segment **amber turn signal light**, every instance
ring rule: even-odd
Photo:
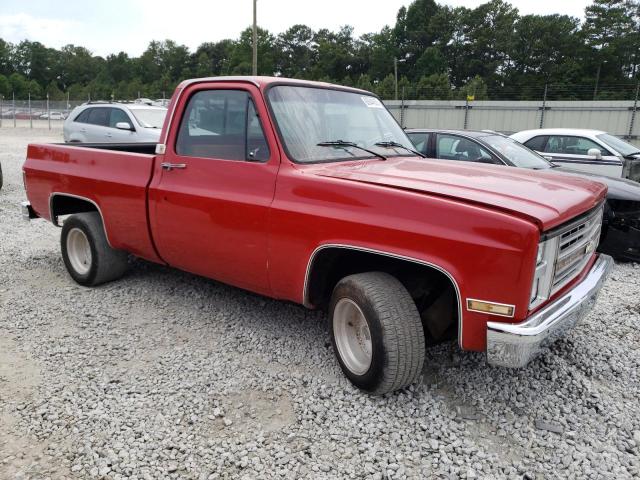
[[[467,308],[469,311],[473,311],[492,314],[502,316],[513,317],[515,310],[515,306],[511,305],[489,302],[472,299],[467,299]]]

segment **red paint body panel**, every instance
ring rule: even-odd
[[[462,315],[460,344],[464,349],[481,351],[486,348],[486,321],[517,322],[526,319],[539,235],[596,206],[605,196],[606,186],[578,178],[481,165],[428,161],[408,157],[302,166],[287,159],[265,101],[265,89],[278,79],[257,77],[232,79],[207,79],[183,82],[173,96],[161,138],[167,152],[156,156],[66,146],[30,145],[25,168],[28,197],[37,213],[49,219],[49,195],[57,191],[91,198],[100,206],[111,245],[153,261],[165,262],[176,267],[277,298],[305,302],[305,278],[312,255],[321,245],[336,244],[381,251],[431,264],[447,272],[459,288]],[[245,89],[253,98],[272,154],[267,162],[260,163],[178,156],[174,147],[177,129],[189,96],[199,89]],[[469,298],[516,305],[514,319],[466,311],[464,303]],[[162,171],[160,162],[186,163],[185,170]],[[290,81],[297,84],[328,86],[314,82]]]
[[[113,248],[125,250],[148,260],[157,262],[161,261],[152,245],[147,217],[147,186],[150,180],[155,157],[151,155],[121,152],[61,145],[41,145],[33,144],[28,146],[27,159],[23,167],[25,174],[28,197],[35,211],[42,217],[50,220],[50,196],[55,192],[72,194],[92,200],[100,208],[110,244]]]

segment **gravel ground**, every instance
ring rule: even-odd
[[[295,305],[272,300],[185,273],[136,260],[125,279],[92,290],[78,286],[67,276],[59,252],[59,230],[41,220],[29,223],[20,220],[18,205],[24,196],[20,170],[28,141],[60,141],[47,130],[0,129],[0,158],[5,174],[5,186],[0,193],[0,478],[135,478],[426,478],[631,478],[640,476],[640,332],[640,265],[617,265],[591,315],[547,355],[519,371],[489,368],[480,354],[460,352],[452,343],[428,351],[422,383],[402,392],[375,399],[359,392],[343,378],[329,345],[324,316]]]

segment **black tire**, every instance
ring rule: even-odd
[[[63,260],[70,275],[78,284],[85,286],[96,286],[120,278],[126,271],[128,267],[128,255],[125,251],[116,250],[110,247],[107,241],[100,215],[96,212],[74,214],[64,221],[61,234],[61,247]],[[79,230],[85,235],[89,245],[91,254],[90,260],[86,263],[88,271],[80,271],[73,265],[68,248],[69,235],[75,230]],[[77,231],[71,235],[78,235]]]
[[[331,299],[329,310],[329,330],[334,351],[344,374],[356,387],[373,394],[379,395],[404,388],[417,381],[421,373],[425,356],[425,337],[420,315],[412,298],[404,286],[394,276],[381,272],[369,272],[345,277],[335,286]],[[354,373],[345,363],[336,343],[336,324],[334,317],[336,306],[342,299],[355,303],[362,313],[368,325],[371,343],[371,360],[367,371],[361,374]]]

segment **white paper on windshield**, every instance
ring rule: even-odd
[[[364,102],[367,107],[372,108],[384,108],[382,104],[377,98],[369,96],[361,96],[362,101]]]

